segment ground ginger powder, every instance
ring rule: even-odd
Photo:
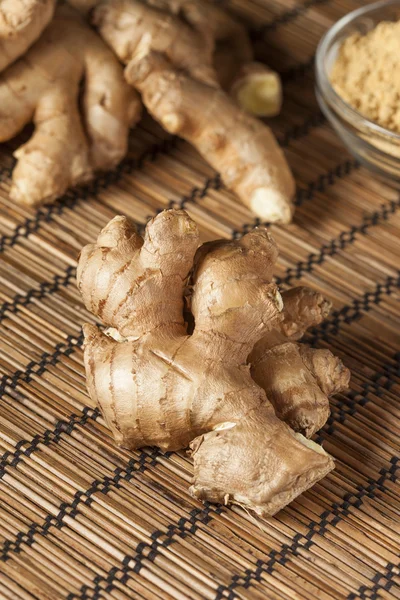
[[[331,82],[336,92],[350,105],[366,117],[382,126],[400,134],[400,21],[395,22],[382,22],[366,35],[358,33],[353,34],[346,39],[340,49],[331,73]]]

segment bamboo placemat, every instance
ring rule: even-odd
[[[285,149],[298,183],[294,224],[271,228],[281,251],[276,276],[282,288],[305,283],[323,292],[334,304],[334,314],[308,334],[307,342],[336,352],[352,370],[351,391],[332,399],[332,416],[316,439],[336,458],[336,470],[271,520],[256,519],[241,509],[199,504],[186,493],[193,467],[184,453],[164,454],[154,448],[132,453],[116,448],[96,407],[92,406],[86,393],[81,348],[81,324],[94,318],[85,311],[76,288],[75,272],[77,253],[115,213],[124,213],[142,227],[148,218],[167,206],[184,206],[199,225],[203,239],[238,236],[255,226],[258,221],[222,187],[218,176],[186,143],[166,135],[148,118],[132,133],[129,156],[115,173],[101,176],[86,190],[71,191],[55,205],[34,210],[12,204],[8,196],[14,143],[0,147],[0,368],[3,375],[0,384],[0,598],[84,599],[286,599],[305,600],[400,598],[400,490],[398,485],[400,432],[400,305],[400,193],[373,178],[350,157],[318,109],[314,96],[313,63],[315,48],[322,33],[340,16],[364,3],[360,0],[232,0],[223,2],[248,22],[258,55],[283,73],[285,101],[282,114],[271,123]]]

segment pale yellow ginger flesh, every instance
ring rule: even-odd
[[[97,169],[104,170],[114,168],[126,153],[129,127],[140,118],[141,103],[137,93],[124,81],[122,68],[110,50],[73,9],[65,6],[57,8],[54,19],[39,39],[24,56],[0,75],[0,143],[11,139],[28,123],[32,121],[36,127],[29,141],[15,152],[18,162],[13,174],[11,197],[20,202],[32,205],[51,200],[61,195],[69,186],[88,181]],[[82,82],[84,91],[80,99]]]
[[[244,66],[237,75],[231,86],[231,94],[238,104],[242,108],[247,112],[258,117],[272,117],[278,115],[281,109],[282,101],[282,89],[280,77],[277,73],[258,63],[251,63]]]
[[[239,240],[214,242],[200,247],[197,227],[184,210],[168,210],[149,222],[143,239],[125,217],[116,217],[101,232],[95,244],[88,245],[81,252],[77,274],[78,285],[86,307],[107,326],[112,328],[112,338],[93,325],[84,325],[84,354],[88,391],[101,410],[118,444],[130,449],[153,445],[167,451],[190,447],[194,463],[194,476],[190,491],[196,498],[213,502],[242,504],[262,515],[272,515],[334,468],[333,459],[279,419],[265,392],[251,377],[248,357],[256,344],[266,337],[279,343],[279,335],[287,342],[287,332],[299,337],[308,323],[318,320],[324,302],[304,299],[305,291],[294,292],[286,312],[279,291],[271,281],[278,249],[265,228],[256,229]],[[297,400],[295,387],[328,386],[324,372],[313,373],[311,358],[303,364],[300,360],[298,376],[291,364],[278,363],[283,392],[278,402],[294,404]],[[189,336],[183,316],[185,288],[191,288],[190,305],[195,325]],[[292,323],[300,306],[311,306],[306,317],[299,316],[299,328]],[[331,355],[330,373],[334,373],[337,360]],[[304,408],[310,412],[310,402]]]
[[[26,51],[39,37],[42,32],[52,19],[56,2],[56,0],[0,0],[0,72],[19,57],[23,55]]]
[[[330,75],[331,82],[336,92],[350,105],[367,118],[392,131],[400,134],[400,20],[395,22],[382,22],[365,35],[354,33],[345,40],[340,49]]]
[[[244,204],[265,221],[289,223],[293,212],[294,180],[284,155],[270,129],[241,110],[219,87],[213,63],[215,45],[219,39],[225,40],[235,32],[240,38],[241,27],[218,8],[207,3],[183,1],[154,2],[154,8],[133,0],[107,0],[92,11],[93,22],[103,38],[127,66],[125,73],[127,81],[141,93],[143,102],[150,113],[168,132],[178,135],[189,141],[220,174],[225,185],[235,192]],[[246,40],[240,61],[251,58],[251,50]]]

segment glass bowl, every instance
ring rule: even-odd
[[[365,34],[371,30],[381,21],[395,21],[400,19],[400,0],[384,0],[363,7],[348,14],[331,27],[319,43],[316,56],[316,92],[318,101],[323,112],[335,129],[351,153],[363,164],[380,175],[395,182],[400,186],[400,134],[388,130],[374,122],[369,120],[346,103],[335,91],[330,82],[329,75],[337,55],[338,50],[345,39],[353,33],[358,32]]]

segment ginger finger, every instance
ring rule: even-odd
[[[2,0],[0,4],[0,72],[13,62],[20,56],[24,54],[29,47],[37,40],[42,32],[52,19],[55,7],[56,0]]]
[[[211,88],[190,78],[181,72],[177,73],[163,56],[151,52],[143,57],[134,57],[126,69],[125,74],[127,81],[136,87],[141,93],[144,104],[155,119],[159,121],[168,132],[179,135],[194,145],[204,157],[220,174],[227,187],[233,190],[246,205],[265,221],[288,223],[291,219],[293,208],[294,181],[284,156],[269,128],[241,111],[221,90]]]
[[[124,217],[117,217],[104,228],[96,243],[85,248],[80,255],[77,279],[85,305],[106,324],[116,328],[111,338],[92,325],[84,325],[85,343],[84,356],[88,390],[93,400],[98,402],[118,444],[131,449],[153,444],[165,450],[177,450],[190,445],[194,462],[194,475],[191,493],[199,499],[213,502],[238,503],[265,515],[273,514],[333,468],[333,461],[322,448],[293,431],[277,417],[263,390],[252,380],[246,359],[251,349],[259,339],[278,327],[282,320],[282,300],[276,286],[271,281],[272,268],[277,256],[276,246],[265,229],[255,230],[239,240],[216,242],[200,249],[194,257],[198,241],[198,229],[184,211],[169,210],[160,214],[147,225],[144,241]],[[183,292],[194,262],[192,305],[195,327],[192,335],[187,334],[183,318]]]
[[[306,330],[319,324],[329,315],[332,305],[330,301],[326,300],[323,295],[305,286],[300,286],[283,292],[282,296],[284,300],[284,318],[280,328],[283,335],[290,340],[299,340],[304,334]]]
[[[280,104],[279,79],[268,70],[252,63],[252,49],[244,28],[223,11],[209,3],[196,0],[153,0],[150,6],[136,0],[105,0],[92,10],[92,20],[103,38],[128,67],[125,72],[127,81],[141,92],[145,103],[150,112],[169,133],[180,135],[193,144],[200,152],[220,173],[226,185],[236,192],[244,203],[264,221],[290,223],[293,210],[294,181],[284,157],[270,130],[254,120],[248,119],[220,91],[212,61],[217,42],[226,44],[233,49],[239,65],[245,65],[241,82],[236,81],[235,94],[244,108],[264,115],[277,111]]]
[[[147,227],[144,241],[136,232],[134,228],[125,217],[115,217],[101,233],[95,245],[88,245],[82,251],[77,270],[78,286],[87,308],[96,315],[106,324],[116,328],[123,337],[138,337],[144,333],[149,322],[156,327],[161,324],[173,322],[184,326],[182,310],[183,306],[182,292],[187,274],[191,268],[194,254],[198,245],[198,233],[192,222],[184,211],[169,212],[165,211]],[[151,295],[151,291],[159,287],[170,287],[168,294],[161,294],[157,303]],[[177,245],[180,249],[179,254],[175,252]],[[163,236],[166,229],[169,236]],[[173,254],[176,260],[170,260]],[[139,282],[137,286],[132,284]]]
[[[74,95],[71,91],[60,86],[59,89],[50,90],[38,100],[34,116],[35,130],[30,140],[15,151],[14,155],[18,162],[13,172],[13,183],[11,188],[10,197],[18,202],[26,204],[36,204],[43,199],[50,200],[54,199],[66,190],[72,182],[76,184],[88,181],[92,175],[89,159],[87,144],[77,108],[74,101]],[[76,80],[73,90],[77,93],[78,84]]]
[[[194,462],[194,475],[190,493],[199,500],[224,504],[238,504],[255,511],[260,517],[272,516],[329,473],[334,467],[333,459],[317,444],[295,433],[274,415],[265,405],[255,412],[251,412],[237,422],[234,427],[220,428],[198,437],[190,445]]]
[[[214,64],[220,84],[242,109],[254,116],[261,117],[271,117],[279,114],[282,103],[282,87],[279,75],[267,66],[254,60],[254,54],[248,33],[242,23],[225,11],[210,2],[183,0],[184,4],[190,6],[194,4],[198,11],[200,3],[205,31],[210,31],[215,41]]]
[[[128,62],[135,53],[146,53],[151,50],[164,53],[175,67],[185,69],[192,77],[210,85],[217,85],[216,74],[212,64],[213,52],[213,41],[209,36],[205,37],[186,23],[178,16],[170,13],[166,10],[149,6],[137,0],[106,0],[94,9],[92,19],[93,23],[99,30],[102,37],[114,51],[123,63]]]
[[[11,198],[23,203],[34,204],[51,200],[59,196],[70,186],[90,179],[95,168],[113,168],[126,152],[129,127],[140,116],[140,104],[137,94],[125,83],[120,65],[100,39],[81,19],[77,13],[68,7],[60,7],[56,11],[53,21],[27,54],[4,72],[0,80],[0,142],[11,138],[31,120],[35,123],[35,131],[30,141],[15,152],[18,163],[14,171]],[[85,85],[83,103],[86,122],[82,123],[78,105],[81,84],[84,79]]]
[[[322,295],[304,287],[298,287],[282,293],[284,308],[282,314],[283,318],[274,331],[271,331],[256,344],[248,359],[251,366],[251,374],[256,383],[261,386],[274,406],[277,416],[286,422],[290,427],[309,438],[324,425],[330,414],[329,403],[329,396],[348,389],[350,374],[341,361],[328,350],[316,350],[294,342],[302,337],[307,328],[317,325],[327,317],[331,305]]]
[[[281,80],[278,74],[266,65],[252,60],[248,61],[238,61],[227,44],[218,44],[214,54],[214,66],[221,86],[241,108],[249,114],[260,117],[273,117],[280,113],[282,102],[282,87]]]
[[[329,396],[347,389],[349,381],[349,372],[343,365],[341,361],[328,350],[315,350],[301,344],[291,342],[281,343],[271,348],[264,349],[261,341],[249,356],[252,377],[257,384],[264,389],[275,410],[278,417],[284,421],[295,431],[300,433],[309,438],[324,425],[330,415]]]
[[[86,72],[86,78],[82,106],[86,129],[90,142],[90,159],[92,168],[96,170],[108,170],[116,167],[121,160],[126,155],[128,144],[128,130],[139,121],[142,111],[142,105],[140,97],[133,89],[129,90],[121,83],[121,71],[116,66],[115,59],[101,40],[96,38],[96,43],[88,46],[85,60]]]

